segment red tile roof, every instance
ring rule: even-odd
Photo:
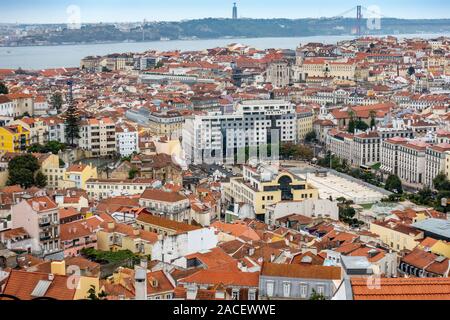
[[[30,300],[36,298],[31,295],[40,280],[49,280],[49,273],[29,272],[16,270],[12,270],[5,285],[4,294],[12,295],[22,300]],[[48,298],[53,298],[59,300],[73,300],[76,290],[68,288],[67,284],[68,276],[54,275],[54,278],[44,296]]]
[[[450,278],[395,278],[397,279],[384,278],[380,279],[380,289],[370,288],[367,284],[367,279],[357,278],[353,278],[351,282],[354,300],[450,300]]]
[[[284,264],[264,263],[261,271],[261,275],[264,276],[285,277],[290,278],[317,279],[330,280],[337,280],[341,279],[341,268],[339,267],[328,266],[308,265]]]
[[[191,283],[209,285],[213,285],[222,284],[226,286],[256,287],[258,287],[259,283],[259,273],[246,273],[237,271],[235,272],[229,272],[217,271],[203,270],[185,278],[179,280],[178,283]]]

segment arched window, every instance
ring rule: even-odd
[[[288,201],[293,200],[292,188],[291,187],[292,179],[288,176],[283,176],[279,179],[278,183],[280,187],[281,193],[282,191],[281,200],[284,201]]]

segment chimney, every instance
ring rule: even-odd
[[[149,269],[148,268],[148,261],[146,257],[142,257],[144,258],[141,258],[140,263],[141,268],[143,268],[145,270]]]
[[[186,300],[196,300],[198,288],[197,289],[197,285],[194,284],[194,285],[189,286],[186,291]]]
[[[109,221],[111,222],[108,222],[108,229],[114,229],[115,227],[115,223],[113,221]]]
[[[249,250],[249,255],[250,257],[254,255],[255,253],[255,248],[253,247],[252,246]]]
[[[53,281],[54,279],[54,274],[53,273],[49,273],[48,276],[48,281]]]
[[[51,264],[51,274],[66,276],[66,267],[65,260],[61,260],[63,261],[52,261]]]
[[[135,272],[135,299],[138,300],[147,300],[147,270],[139,266],[137,266]]]
[[[32,207],[34,211],[40,211],[40,207],[38,202],[34,201],[32,203]]]

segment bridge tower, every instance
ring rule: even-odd
[[[361,36],[362,30],[362,22],[363,18],[362,11],[362,7],[363,6],[359,5],[356,7],[357,11],[357,15],[356,20],[357,18],[356,25],[356,31],[358,36]]]

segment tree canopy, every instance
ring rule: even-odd
[[[0,82],[0,94],[8,94],[9,92],[8,87],[2,82]]]
[[[19,185],[24,188],[29,188],[35,185],[35,179],[36,173],[40,168],[38,161],[33,155],[27,154],[18,156],[11,160],[8,165],[8,169],[9,175],[7,183],[9,185]],[[39,182],[40,186],[43,182],[42,177],[39,177]]]
[[[44,145],[36,144],[31,145],[28,149],[28,152],[33,153],[52,153],[56,155],[61,151],[65,151],[67,147],[66,144],[62,143],[58,141],[50,141]]]
[[[61,110],[63,103],[63,98],[61,93],[59,92],[57,92],[52,95],[50,103],[53,109],[60,110]]]
[[[80,130],[79,126],[80,122],[78,110],[77,109],[73,103],[71,103],[68,108],[65,117],[65,133],[67,141],[69,142],[71,146],[75,146],[75,144],[76,140],[80,138],[79,130]]]
[[[400,179],[398,176],[394,175],[390,175],[386,181],[385,185],[385,189],[389,191],[394,192],[398,194],[402,194],[403,192],[402,184]]]

